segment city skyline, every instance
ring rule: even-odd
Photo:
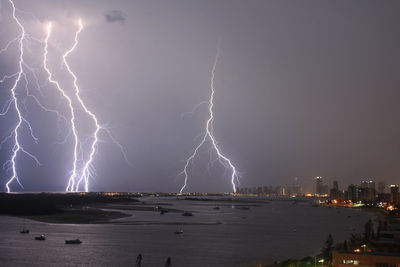
[[[372,178],[361,180],[357,183],[345,183],[341,184],[335,179],[327,180],[321,176],[317,176],[312,178],[302,179],[298,177],[294,177],[291,183],[290,182],[282,184],[266,184],[249,186],[245,186],[238,188],[238,192],[243,194],[265,194],[293,196],[304,196],[302,195],[313,196],[315,195],[332,197],[332,190],[343,193],[351,187],[362,189],[374,189],[373,194],[387,193],[394,187],[399,187],[399,184],[388,184],[383,181],[376,181]]]

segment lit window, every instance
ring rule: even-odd
[[[359,265],[360,263],[360,261],[356,260],[343,260],[342,262],[343,264],[354,265]]]

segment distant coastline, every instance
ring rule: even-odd
[[[2,193],[0,196],[0,215],[5,215],[21,217],[33,220],[50,223],[80,224],[99,223],[107,223],[112,220],[130,216],[130,215],[117,211],[112,211],[102,210],[101,208],[93,207],[93,205],[107,203],[137,202],[136,198],[129,194],[117,195],[106,193],[75,193],[71,194],[49,193],[10,194]]]

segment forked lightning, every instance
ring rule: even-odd
[[[210,84],[211,92],[210,97],[208,101],[208,106],[209,116],[206,122],[205,132],[200,142],[193,152],[187,159],[183,171],[179,174],[184,175],[184,184],[180,190],[180,194],[184,191],[187,186],[188,178],[188,169],[189,165],[193,162],[199,150],[206,142],[207,138],[211,141],[212,147],[216,153],[221,164],[231,170],[231,181],[232,187],[234,192],[236,192],[236,183],[235,183],[238,179],[238,174],[236,168],[228,157],[224,155],[219,147],[217,142],[213,134],[213,128],[214,114],[213,110],[214,104],[215,89],[214,84],[216,67],[219,59],[219,49],[218,49],[214,62],[211,73],[211,79]]]

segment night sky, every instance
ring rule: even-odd
[[[50,41],[49,65],[66,90],[72,92],[72,80],[63,69],[61,55],[72,46],[77,20],[81,17],[85,26],[79,38],[79,44],[69,59],[71,67],[77,76],[83,99],[102,125],[106,125],[125,148],[132,166],[126,163],[119,149],[103,131],[94,164],[97,173],[90,182],[90,191],[156,191],[177,192],[183,184],[183,177],[179,175],[187,158],[200,141],[198,137],[204,130],[208,115],[206,105],[201,106],[192,114],[180,116],[209,98],[211,70],[219,44],[220,56],[215,75],[214,134],[223,152],[230,158],[242,175],[240,187],[264,185],[291,184],[294,177],[298,176],[307,189],[314,176],[323,176],[327,183],[338,179],[340,188],[367,179],[399,184],[400,164],[400,1],[267,1],[215,0],[119,1],[15,0],[18,16],[30,37],[25,43],[26,63],[35,70],[41,92],[37,88],[33,75],[28,75],[30,91],[46,105],[68,116],[65,102],[48,82],[42,64],[47,21],[53,21],[53,34]],[[68,137],[69,127],[51,113],[40,110],[31,97],[25,97],[24,82],[17,89],[25,105],[24,111],[39,139],[38,145],[33,142],[24,126],[21,131],[21,141],[26,148],[37,156],[43,165],[38,166],[28,157],[19,153],[17,167],[24,190],[13,182],[12,191],[64,191],[72,164],[72,139]],[[231,191],[230,174],[217,163],[207,169],[210,158],[215,159],[208,143],[198,156],[189,173],[188,191]],[[0,0],[0,49],[20,33],[12,17],[9,1]],[[17,42],[0,55],[0,77],[17,72],[18,47]],[[7,137],[16,121],[16,112],[12,109],[7,115],[0,118],[0,136]],[[11,79],[0,85],[0,101],[3,106],[10,97]],[[12,142],[2,145],[0,159],[2,164],[10,157]],[[83,132],[92,129],[88,119],[81,114],[79,123]],[[2,170],[0,182],[2,191],[10,173]]]

